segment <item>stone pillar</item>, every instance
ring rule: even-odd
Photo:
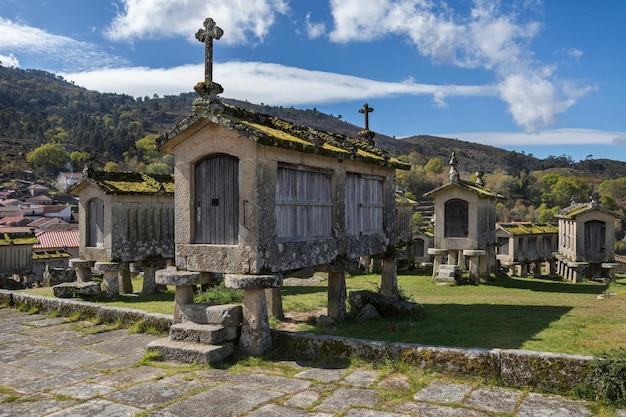
[[[370,268],[371,258],[368,254],[368,256],[361,256],[359,259],[359,266],[360,270],[364,272],[365,274],[369,274],[370,272]]]
[[[371,264],[372,268],[371,269],[371,273],[381,273],[382,269],[382,260],[378,258],[375,258],[371,260]]]
[[[91,268],[94,262],[85,260],[79,258],[69,259],[69,267],[73,268],[76,272],[77,278],[77,282],[87,282],[92,280],[92,275]]]
[[[281,320],[285,318],[284,314],[282,302],[281,288],[279,287],[277,288],[273,288],[265,289],[265,293],[269,314],[274,317]]]
[[[607,271],[607,274],[610,282],[614,283],[616,279],[616,269],[620,267],[621,265],[620,263],[614,262],[606,262],[601,264],[601,267]]]
[[[200,272],[178,271],[174,269],[163,269],[156,271],[155,280],[157,284],[166,285],[171,285],[175,286],[174,308],[173,317],[173,325],[182,322],[181,306],[193,303],[194,289],[196,285],[205,283],[208,279],[207,275]]]
[[[458,252],[460,251],[454,250],[449,250],[448,253],[448,257],[447,264],[450,265],[459,265],[458,262]]]
[[[125,294],[132,294],[133,290],[131,278],[131,273],[130,269],[129,264],[125,264],[125,266],[119,272],[120,293]]]
[[[486,256],[487,252],[486,250],[480,250],[463,250],[463,255],[469,258],[469,280],[470,284],[475,285],[480,285],[480,258]]]
[[[163,259],[148,259],[142,261],[141,265],[143,268],[143,274],[142,295],[154,294],[158,292],[157,283],[155,278],[157,270],[163,268],[164,264]],[[204,277],[203,281],[207,279]]]
[[[444,249],[428,248],[428,254],[433,256],[433,280],[437,275],[439,270],[440,264],[441,266],[444,262],[444,255],[445,257],[448,253],[448,249]]]
[[[265,289],[270,288],[279,288],[282,284],[282,277],[279,275],[248,275],[226,274],[224,281],[226,288],[240,289],[244,289],[243,325],[239,342],[239,347],[244,354],[253,355],[262,355],[268,352],[272,346],[271,334],[269,324],[269,319],[265,293]]]
[[[396,260],[391,258],[386,258],[382,260],[381,292],[382,295],[398,299],[399,297],[397,277],[397,267]]]
[[[555,275],[556,273],[556,268],[557,266],[555,261],[554,260],[550,260],[548,261],[549,269],[549,274],[551,275]]]
[[[95,262],[95,269],[99,271],[103,272],[103,292],[108,296],[114,296],[119,295],[119,281],[118,274],[121,269],[125,266],[123,263],[109,262]]]
[[[533,270],[533,274],[535,278],[541,278],[542,276],[542,262],[540,261],[535,261],[534,264]]]
[[[528,276],[528,265],[526,262],[522,262],[520,265],[520,272],[519,276],[525,278]]]
[[[406,250],[407,254],[407,262],[409,270],[413,270],[416,266],[415,247],[414,243],[412,241],[407,244]]]
[[[347,318],[346,301],[346,292],[345,273],[342,271],[331,270],[328,273],[328,305],[327,310],[328,316],[337,322],[343,321]]]

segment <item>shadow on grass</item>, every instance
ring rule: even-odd
[[[327,286],[281,286],[281,292],[283,296],[290,296],[310,294],[321,293],[327,293]]]
[[[534,339],[536,335],[573,309],[567,306],[543,306],[472,304],[467,305],[455,304],[423,304],[426,315],[424,319],[416,321],[385,319],[372,320],[362,323],[347,322],[339,326],[335,334],[341,336],[399,343],[407,343],[468,348],[474,347],[489,348],[520,348],[527,342]]]
[[[600,294],[607,290],[608,285],[596,283],[581,283],[577,284],[561,282],[548,279],[532,278],[526,278],[510,277],[505,275],[501,275],[494,280],[481,282],[481,285],[501,287],[502,288],[510,288],[521,289],[540,292],[552,292],[578,294]]]

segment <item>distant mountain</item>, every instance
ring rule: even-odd
[[[45,71],[8,68],[0,66],[0,169],[6,174],[22,166],[27,152],[44,143],[55,141],[62,143],[68,151],[79,150],[89,152],[99,161],[120,161],[127,150],[139,139],[149,134],[160,134],[172,128],[176,122],[190,114],[192,101],[197,97],[195,93],[186,93],[175,96],[135,98],[127,95],[103,93],[87,90]],[[454,150],[464,171],[471,172],[480,170],[488,173],[497,170],[515,174],[525,170],[529,171],[567,168],[600,178],[616,178],[626,176],[626,162],[607,160],[586,160],[575,163],[567,156],[556,156],[543,159],[486,145],[442,137],[418,135],[398,140],[378,133],[374,139],[377,145],[395,156],[414,154],[424,163],[436,156],[447,162]],[[294,123],[355,137],[361,128],[341,120],[340,116],[331,116],[312,109],[259,105],[233,99],[223,98],[225,103],[288,120]]]

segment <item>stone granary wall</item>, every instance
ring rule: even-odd
[[[155,258],[174,258],[174,179],[172,175],[151,175],[129,172],[106,172],[89,171],[83,179],[71,189],[71,193],[78,194],[80,199],[79,208],[80,257],[91,261],[104,262],[131,262]]]
[[[361,256],[385,252],[395,241],[395,169],[407,165],[384,155],[382,151],[363,141],[297,126],[285,121],[224,105],[221,114],[205,111],[192,115],[161,140],[161,151],[176,154],[176,266],[185,270],[242,274],[256,274],[287,271],[308,266],[328,264],[339,258],[357,259]],[[228,225],[223,232],[218,225]]]

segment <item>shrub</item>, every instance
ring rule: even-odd
[[[626,348],[616,348],[603,353],[594,362],[585,387],[581,389],[581,396],[592,401],[598,401],[614,407],[621,408],[626,406]]]

